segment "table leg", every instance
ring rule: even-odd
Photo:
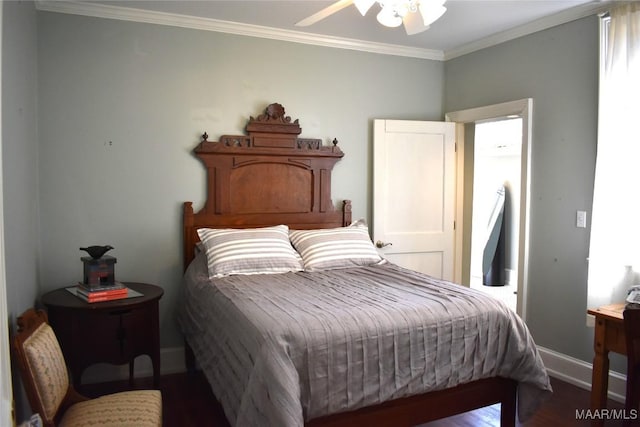
[[[134,363],[135,359],[134,358],[130,360],[129,365],[129,385],[131,389],[133,386],[133,381],[134,367]]]
[[[81,378],[84,368],[85,367],[80,367],[72,365],[69,368],[73,382],[74,388],[79,389],[81,386]]]
[[[601,319],[596,319],[596,324],[594,338],[594,346],[595,354],[593,362],[591,398],[591,412],[606,408],[607,403],[608,385],[609,361],[608,354],[609,352],[605,345],[606,323]],[[604,421],[600,419],[593,419],[591,426],[602,426]]]
[[[160,389],[160,357],[159,353],[155,353],[157,354],[152,358],[153,371],[154,379],[154,388],[156,389]]]
[[[154,380],[154,388],[159,389],[160,387],[160,341],[159,324],[157,320],[159,317],[159,308],[157,302],[155,303],[153,316],[156,321],[154,324],[151,332],[153,341],[152,344],[153,351],[149,354],[151,358],[153,370]]]

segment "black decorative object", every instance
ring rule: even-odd
[[[78,248],[81,250],[85,251],[94,259],[98,259],[102,257],[105,253],[112,249],[115,249],[111,246],[109,245],[101,246],[97,245],[93,245],[91,246]]]
[[[115,280],[114,267],[117,261],[115,257],[106,255],[97,259],[90,257],[82,257],[81,259],[84,265],[83,284],[88,288],[96,288],[109,286],[113,286],[116,282]]]
[[[501,185],[496,193],[496,200],[491,213],[487,231],[487,239],[483,253],[483,284],[486,286],[501,286],[505,285],[505,235],[504,218],[506,191],[505,187]]]

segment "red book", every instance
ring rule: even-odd
[[[86,302],[91,303],[110,301],[115,300],[127,298],[127,294],[113,295],[103,296],[91,297],[87,297],[79,293],[78,292],[77,296],[82,299]]]
[[[98,302],[114,300],[125,298],[128,296],[128,288],[118,289],[114,290],[96,291],[87,291],[78,287],[76,290],[76,295],[87,302]]]

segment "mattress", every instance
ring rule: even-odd
[[[503,303],[480,292],[387,263],[382,265],[315,272],[233,276],[209,280],[203,254],[199,255],[187,269],[178,312],[179,324],[231,425],[242,426],[302,426],[306,420],[457,385],[494,376],[515,379],[518,383],[518,417],[525,421],[552,390],[540,355],[524,322]]]

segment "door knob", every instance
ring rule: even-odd
[[[375,242],[375,244],[377,248],[381,248],[392,245],[392,243],[388,242],[389,243],[385,243],[379,240]]]

